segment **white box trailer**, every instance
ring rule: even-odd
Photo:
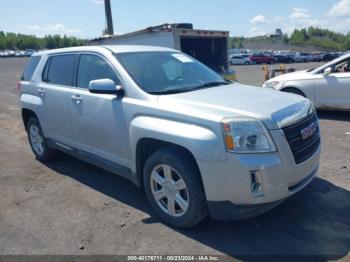
[[[218,72],[223,73],[227,72],[228,68],[228,43],[229,31],[207,30],[193,29],[193,24],[164,24],[157,26],[151,27],[141,30],[121,35],[107,36],[91,40],[90,45],[107,45],[111,44],[130,45],[146,45],[167,47],[179,50],[190,55]]]

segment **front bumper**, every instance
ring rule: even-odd
[[[229,201],[208,201],[208,207],[209,213],[212,219],[223,221],[241,220],[260,215],[270,210],[284,202],[288,198],[284,198],[277,201],[259,204],[245,205],[236,205]],[[315,176],[318,170],[316,170],[302,181],[297,184],[289,189],[292,194],[297,192],[309,184]]]
[[[254,205],[236,205],[228,201],[219,201],[221,202],[213,201],[208,201],[208,208],[210,216],[212,219],[220,221],[229,221],[240,220],[249,218],[254,217],[269,211],[283,202],[284,200],[274,202]]]
[[[228,153],[225,161],[218,162],[198,161],[198,165],[200,170],[211,216],[216,219],[225,220],[240,219],[249,217],[263,213],[277,205],[309,184],[316,175],[319,165],[321,147],[307,160],[300,164],[296,164],[290,148],[282,130],[269,130],[277,147],[278,151],[274,153],[262,154],[236,154]],[[261,186],[261,192],[257,195],[252,189],[252,173],[258,173]]]

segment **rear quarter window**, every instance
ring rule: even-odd
[[[60,85],[68,86],[72,86],[73,84],[73,78],[76,59],[77,56],[73,54],[72,55],[68,54],[70,55],[61,55],[51,56],[48,60],[47,64],[46,64],[43,76],[43,81],[49,83]]]
[[[41,58],[40,56],[32,56],[26,66],[22,75],[21,80],[24,81],[30,81],[33,76],[35,70],[37,66],[38,65]]]

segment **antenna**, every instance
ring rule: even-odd
[[[105,4],[105,11],[107,23],[106,34],[109,35],[114,35],[113,21],[112,16],[111,5],[110,0],[104,0]]]

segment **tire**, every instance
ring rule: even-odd
[[[46,162],[50,160],[54,157],[56,151],[50,148],[49,149],[46,139],[43,134],[40,124],[37,118],[33,117],[28,120],[26,127],[29,143],[34,154],[37,160],[41,162]]]
[[[165,223],[176,227],[185,228],[189,228],[194,226],[207,217],[207,202],[205,196],[203,187],[198,169],[185,151],[174,148],[164,148],[152,154],[147,160],[144,168],[143,179],[146,195],[156,215]],[[182,190],[175,189],[176,183]]]
[[[305,97],[306,97],[304,93],[299,90],[295,88],[285,88],[287,89],[283,89],[282,91],[288,93],[290,93],[298,95]]]

